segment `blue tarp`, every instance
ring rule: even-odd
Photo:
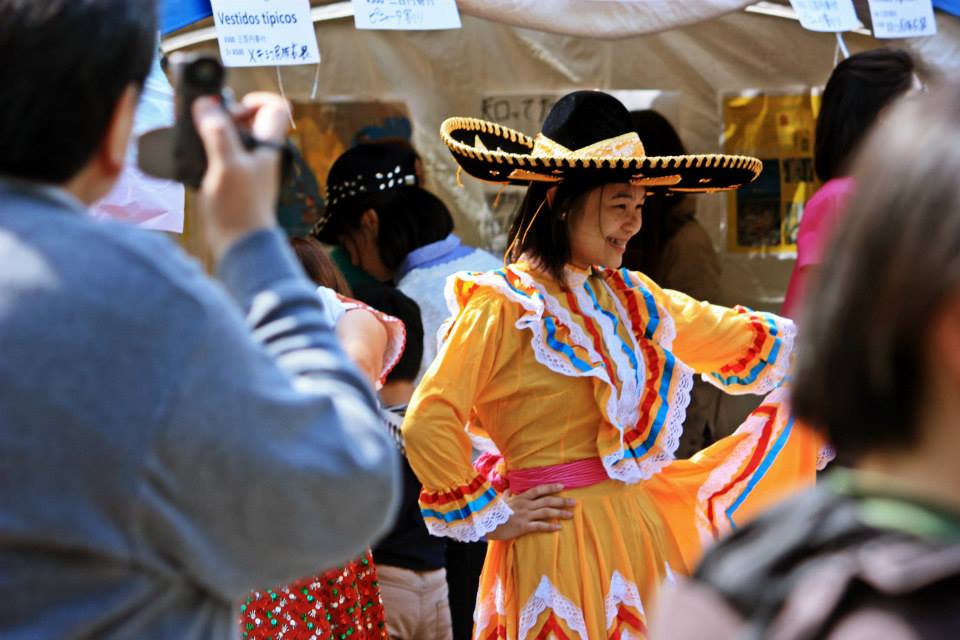
[[[163,0],[160,19],[161,33],[164,35],[180,29],[212,15],[210,0]]]
[[[948,13],[956,16],[960,16],[960,0],[934,0],[933,3],[934,7]]]
[[[165,35],[208,17],[212,15],[210,0],[163,0],[161,16],[161,33]],[[960,0],[933,0],[934,7],[950,14],[960,16]]]

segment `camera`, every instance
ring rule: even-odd
[[[227,103],[223,91],[225,76],[225,69],[217,59],[208,55],[192,55],[174,53],[170,60],[170,65],[175,91],[175,123],[173,129],[173,160],[175,172],[174,179],[194,188],[198,188],[207,169],[207,157],[201,140],[195,127],[192,115],[192,105],[197,98],[207,96],[218,96],[226,109]],[[245,146],[250,147],[245,141]]]
[[[190,54],[178,52],[171,55],[166,63],[171,75],[175,96],[174,106],[175,120],[173,127],[156,129],[143,134],[138,141],[138,164],[144,173],[158,178],[180,182],[195,189],[199,188],[208,165],[206,153],[194,123],[192,111],[193,102],[199,97],[210,96],[218,97],[224,109],[228,110],[233,101],[229,89],[225,89],[226,70],[215,55],[207,53]],[[281,144],[282,160],[281,186],[289,181],[294,150],[290,143]],[[245,149],[250,150],[262,145],[279,146],[273,143],[256,140],[249,131],[238,129],[238,133]]]

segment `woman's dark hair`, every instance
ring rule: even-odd
[[[338,233],[342,234],[359,227],[363,211],[373,209],[378,215],[378,248],[381,261],[391,271],[397,268],[412,250],[443,239],[453,232],[454,225],[452,216],[443,201],[428,191],[416,186],[397,189],[373,196],[366,200],[351,206],[354,210],[344,212],[339,218]]]
[[[586,179],[568,179],[557,185],[542,183],[533,183],[528,189],[512,222],[508,235],[507,261],[514,262],[526,255],[532,259],[561,285],[565,287],[564,266],[572,259],[567,222],[562,214],[578,209],[591,190],[603,185],[601,181]],[[551,204],[547,202],[548,190],[555,186],[556,190]]]
[[[676,209],[688,196],[662,191],[648,191],[642,208],[643,215],[641,229],[628,243],[623,260],[623,266],[631,270],[640,271],[657,279],[662,250],[669,240],[684,223],[684,219],[674,215]],[[634,127],[644,146],[646,156],[686,155],[686,150],[676,131],[666,118],[654,110],[631,111]]]
[[[426,245],[446,238],[453,232],[454,226],[453,219],[447,207],[437,196],[419,187],[407,187],[394,192],[394,196],[376,209],[379,221],[378,245],[381,260],[388,269],[395,270],[411,251]]]
[[[291,247],[307,275],[315,284],[329,288],[344,296],[351,296],[352,292],[345,278],[316,239],[312,238],[298,238],[290,239]]]
[[[320,242],[331,245],[339,245],[341,237],[360,227],[363,213],[370,209],[378,211],[384,207],[395,195],[395,190],[373,193],[352,200],[337,207],[335,214],[330,216],[328,220],[320,231],[315,231],[314,235]],[[321,214],[321,219],[326,214]]]
[[[930,327],[945,303],[960,292],[960,145],[960,84],[941,92],[899,104],[858,154],[853,174],[858,187],[836,235],[803,318],[793,396],[795,415],[825,430],[842,455],[855,456],[866,451],[911,445],[917,439],[918,419],[927,400]]]
[[[912,84],[916,65],[910,54],[903,50],[877,49],[855,54],[840,62],[834,69],[823,92],[815,136],[815,168],[818,178],[825,182],[846,173],[849,159],[882,110],[896,98],[909,90]]]
[[[149,72],[156,47],[156,20],[153,0],[0,0],[0,150],[0,173],[31,180],[59,184],[71,179],[89,160],[101,142],[118,101],[125,89],[132,84],[141,89]]]

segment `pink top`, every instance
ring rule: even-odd
[[[796,319],[800,312],[805,294],[806,281],[800,270],[806,267],[819,265],[823,259],[823,254],[827,247],[833,231],[845,208],[849,197],[854,187],[854,179],[847,177],[833,179],[824,184],[806,203],[799,228],[797,243],[797,260],[792,273],[781,312],[781,315]]]

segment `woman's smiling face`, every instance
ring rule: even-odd
[[[639,232],[642,222],[642,208],[647,189],[627,183],[614,183],[595,188],[577,202],[578,206],[568,212],[568,228],[571,262],[578,267],[597,265],[615,269],[620,267],[628,240]]]

